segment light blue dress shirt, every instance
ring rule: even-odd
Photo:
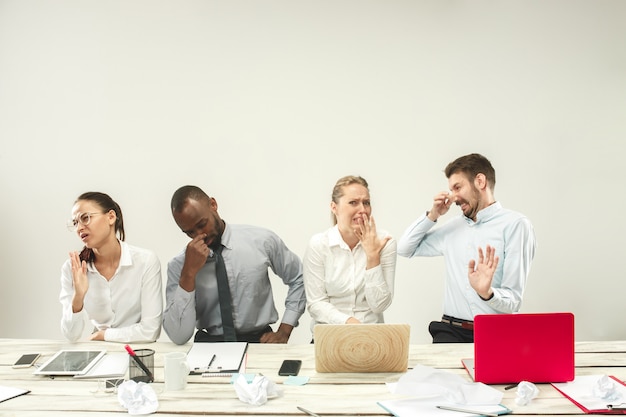
[[[268,269],[272,270],[289,288],[285,303],[285,311],[282,322],[289,325],[296,326],[305,309],[306,301],[302,273],[302,263],[298,256],[289,250],[281,239],[272,231],[255,226],[226,224],[221,243],[225,246],[222,253],[226,267],[232,299],[233,319],[237,333],[250,333],[260,331],[278,320],[278,314],[275,307]],[[168,263],[168,280],[166,290],[166,308],[163,314],[163,326],[168,336],[174,343],[183,344],[189,340],[196,329],[206,329],[209,335],[219,335],[223,333],[215,270],[215,256],[208,258],[206,265],[197,273],[194,291],[188,292],[179,286],[180,276],[185,258],[185,249]]]
[[[446,273],[443,310],[444,314],[461,319],[473,320],[475,315],[480,314],[513,313],[519,311],[536,246],[534,230],[529,220],[522,214],[503,208],[498,201],[477,213],[476,222],[462,215],[455,218],[440,227],[432,228],[437,223],[432,221],[424,214],[408,227],[398,242],[398,254],[405,257],[426,256],[445,256]],[[486,245],[494,247],[500,260],[492,282],[493,296],[488,302],[481,299],[471,286],[468,277],[468,265],[471,259],[478,260],[478,247],[485,249]]]

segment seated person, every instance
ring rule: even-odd
[[[238,341],[269,343],[287,343],[293,329],[304,312],[306,302],[303,282],[301,261],[283,242],[275,233],[263,228],[247,225],[228,224],[219,216],[217,202],[197,186],[183,186],[174,193],[171,202],[172,214],[177,225],[191,240],[183,251],[169,262],[166,292],[166,304],[163,326],[170,339],[177,344],[186,344],[198,327],[194,340],[199,342]],[[279,319],[274,303],[268,267],[289,287],[285,303],[285,312],[278,329],[274,332],[270,326]],[[223,278],[225,287],[220,285],[218,270],[225,270]],[[225,297],[217,294],[225,292]]]
[[[70,251],[69,258],[62,267],[60,300],[63,310],[61,324],[62,334],[70,341],[77,341],[82,335],[86,318],[90,319],[95,329],[89,339],[126,343],[155,341],[160,336],[163,303],[162,296],[162,283],[160,263],[156,255],[151,251],[129,245],[124,241],[125,237],[122,213],[119,205],[106,194],[98,192],[87,192],[78,197],[72,209],[72,220],[67,224],[70,230],[75,231],[85,246],[80,253]]]
[[[380,323],[384,322],[383,313],[391,304],[393,297],[396,256],[396,242],[387,233],[377,231],[372,212],[368,183],[363,178],[356,176],[347,176],[338,180],[333,190],[330,206],[334,226],[321,233],[314,235],[310,240],[303,260],[305,285],[308,310],[313,320],[312,327],[319,323],[337,324]]]

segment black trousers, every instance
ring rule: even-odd
[[[429,326],[429,332],[433,338],[433,343],[474,343],[474,334],[473,330],[466,329],[446,323],[438,321],[432,321]]]
[[[258,332],[248,333],[236,333],[237,341],[243,341],[253,343],[259,343],[262,335],[269,332],[273,331],[269,324],[266,328]],[[201,329],[196,332],[194,339],[194,342],[223,342],[224,340],[223,335],[210,335],[203,329]]]

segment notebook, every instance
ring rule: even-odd
[[[536,383],[564,382],[573,380],[575,375],[574,354],[574,317],[572,313],[534,313],[530,314],[507,314],[477,315],[474,320],[474,359],[462,359],[463,365],[475,381],[490,384],[507,384],[525,381]]]
[[[334,372],[338,373],[353,372],[359,373],[390,372],[406,372],[408,367],[408,361],[410,334],[410,326],[406,324],[319,324],[314,327],[315,364],[317,372],[324,373]]]

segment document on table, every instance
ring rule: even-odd
[[[126,353],[119,353],[107,353],[86,373],[82,375],[77,375],[73,378],[100,378],[121,377],[125,377],[129,364],[129,355]]]
[[[552,385],[562,394],[586,413],[626,414],[625,406],[626,400],[626,387],[623,382],[618,380],[612,376],[608,377],[605,381],[612,381],[615,389],[615,393],[621,396],[618,400],[612,401],[600,398],[594,393],[595,388],[599,382],[606,375],[588,375],[584,376],[576,376],[573,381],[564,383],[553,383]],[[618,406],[622,410],[617,410]],[[611,405],[616,408],[609,407]]]
[[[248,342],[194,342],[187,355],[187,360],[190,370],[190,374],[194,374],[213,373],[217,374],[222,373],[235,373],[239,372],[243,365],[248,345]]]
[[[2,402],[22,395],[27,394],[31,391],[19,388],[4,386],[0,386],[0,402]]]
[[[512,413],[510,409],[502,405],[463,405],[447,403],[430,399],[416,398],[407,398],[403,399],[380,401],[377,404],[390,413],[397,417],[426,417],[430,416],[439,417],[475,417],[479,415],[503,415]],[[450,409],[439,408],[437,407],[445,407]]]

